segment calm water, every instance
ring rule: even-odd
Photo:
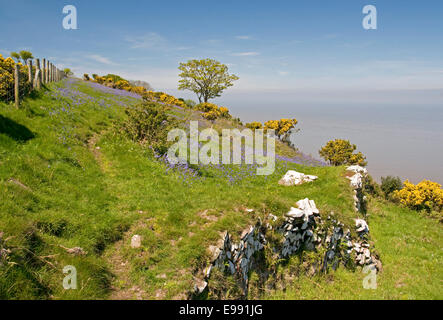
[[[365,106],[360,104],[356,106],[312,105],[292,103],[274,103],[271,108],[269,103],[263,102],[240,101],[234,99],[227,102],[235,115],[248,122],[253,120],[260,121],[285,117],[296,117],[299,121],[298,127],[302,130],[295,135],[295,145],[304,152],[319,158],[318,151],[327,141],[337,138],[348,139],[357,146],[359,150],[367,156],[369,172],[379,181],[381,176],[392,175],[398,176],[416,183],[424,179],[430,179],[443,185],[443,105],[434,104],[426,106],[401,104],[401,106],[390,104],[386,106],[378,105]]]

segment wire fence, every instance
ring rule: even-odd
[[[46,84],[59,81],[68,76],[61,70],[60,70],[53,64],[46,59],[42,59],[41,64],[39,59],[32,60],[30,59],[26,60],[24,64],[16,63],[12,58],[4,58],[0,56],[0,101],[10,102],[14,102],[16,107],[20,108],[20,103],[24,97],[34,90],[39,90]]]

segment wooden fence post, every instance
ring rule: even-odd
[[[45,75],[44,74],[46,81],[47,84],[49,81],[49,62],[50,61],[46,60],[45,69],[45,73],[44,71]]]
[[[30,83],[32,88],[33,85],[32,80],[33,80],[32,73],[32,61],[30,58],[27,62],[28,68],[28,80]]]
[[[42,75],[41,77],[40,60],[38,59],[36,59],[36,73],[34,87],[38,90],[42,89],[41,88],[41,81]]]
[[[50,81],[50,64],[49,60],[46,60],[45,72],[46,82],[49,83]]]
[[[54,79],[53,78],[53,65],[54,64],[50,63],[50,80],[52,83]]]
[[[19,99],[20,98],[19,93],[19,68],[18,64],[15,64],[14,73],[14,80],[15,84],[14,88],[15,98],[15,106],[18,110],[20,102]]]
[[[45,84],[49,81],[47,81],[46,72],[46,60],[44,57],[42,60],[42,64],[41,68],[42,72],[41,71],[42,79],[42,83]]]
[[[34,88],[38,90],[38,83],[39,79],[41,76],[41,70],[37,69],[36,68],[36,72],[34,78]]]

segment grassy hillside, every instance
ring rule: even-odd
[[[26,99],[21,110],[0,102],[0,230],[11,252],[8,256],[11,263],[0,266],[0,299],[138,299],[183,299],[193,286],[193,274],[207,266],[209,259],[208,246],[217,242],[224,230],[238,235],[245,227],[269,213],[282,217],[295,202],[306,197],[314,200],[323,216],[332,212],[350,227],[357,216],[353,208],[352,192],[342,167],[323,166],[282,144],[276,145],[279,156],[274,174],[267,176],[255,176],[255,166],[203,166],[195,176],[192,171],[171,170],[148,149],[128,139],[120,132],[121,123],[125,118],[124,107],[140,102],[137,97],[124,91],[115,90],[72,79],[52,84],[45,90]],[[318,299],[365,298],[443,298],[442,282],[443,276],[442,225],[417,213],[371,198],[368,217],[372,239],[383,263],[383,271],[378,276],[378,290],[364,290],[361,284],[364,274],[359,271],[340,270],[326,275],[308,276],[304,273],[292,272],[301,257],[279,267],[283,280],[273,288],[251,288],[250,298]],[[317,181],[295,187],[280,186],[277,182],[289,168],[320,177]],[[62,284],[64,275],[62,271],[65,265],[74,265],[78,273],[79,290],[64,290]],[[202,126],[212,125],[201,118],[198,112],[176,108],[170,111],[179,118],[199,120]],[[130,248],[130,239],[135,233],[142,236],[142,248]],[[213,126],[217,128],[236,127],[236,123],[226,120],[217,120]],[[75,256],[65,249],[79,246],[88,254]],[[246,208],[254,208],[254,213],[247,212]]]

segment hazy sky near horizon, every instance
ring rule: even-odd
[[[361,96],[382,101],[394,101],[402,96],[407,100],[422,96],[419,92],[430,91],[432,96],[425,95],[430,104],[441,104],[443,83],[443,1],[385,1],[363,0],[323,1],[316,0],[288,1],[101,1],[30,1],[20,0],[8,1],[0,0],[0,54],[7,55],[12,51],[27,49],[32,51],[36,57],[47,57],[61,67],[71,67],[78,76],[84,73],[115,73],[127,78],[148,81],[156,89],[177,94],[178,68],[179,62],[195,58],[214,58],[228,65],[231,71],[240,77],[235,86],[227,91],[227,98],[242,97],[252,93],[278,98],[290,92],[295,92],[309,100],[325,98],[330,102],[340,103],[344,94],[359,100]],[[63,6],[69,4],[77,6],[78,30],[66,30],[62,28]],[[363,17],[362,8],[369,4],[377,6],[378,30],[364,30],[362,26]],[[186,98],[193,94],[179,93]],[[381,93],[374,95],[367,92]]]
[[[245,122],[284,118],[297,118],[299,129],[295,143],[302,151],[318,156],[318,149],[332,138],[351,139],[367,157],[371,173],[376,177],[391,174],[418,181],[429,177],[443,184],[443,150],[441,146],[443,134],[443,0],[418,1],[404,0],[337,0],[263,1],[259,0],[211,1],[60,1],[0,0],[0,54],[7,55],[12,51],[31,50],[35,56],[48,58],[59,67],[70,67],[78,77],[84,74],[118,74],[129,80],[147,80],[155,89],[180,97],[196,99],[194,93],[177,91],[179,63],[191,59],[213,58],[227,64],[232,72],[241,78],[214,103],[228,107],[231,113]],[[69,4],[77,6],[78,30],[63,30],[63,7]],[[376,5],[378,30],[365,30],[362,26],[364,5]]]

